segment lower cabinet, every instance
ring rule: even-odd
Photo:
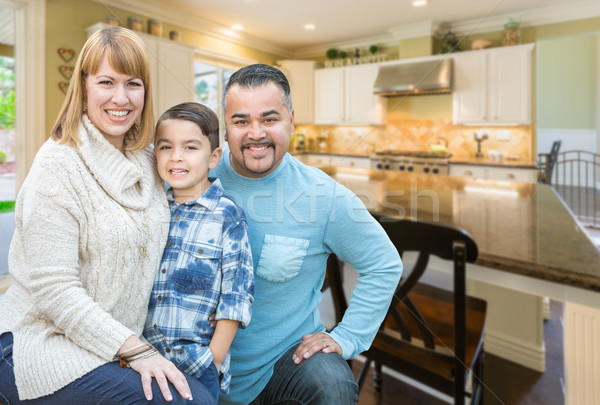
[[[315,167],[334,166],[363,168],[367,169],[370,168],[370,158],[368,157],[347,156],[341,155],[317,154],[306,153],[304,154],[295,155],[296,158],[307,165]]]
[[[496,180],[523,182],[537,182],[537,170],[533,168],[498,167],[494,166],[461,164],[455,164],[451,163],[449,167],[449,175],[453,176],[474,178]]]

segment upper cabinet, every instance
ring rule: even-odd
[[[314,120],[314,79],[315,61],[289,60],[283,60],[278,62],[280,70],[285,74],[290,84],[292,101],[294,112],[294,120],[296,124],[312,124]]]
[[[315,70],[315,117],[314,122],[318,124],[335,124],[358,125],[381,124],[385,108],[385,98],[374,95],[373,90],[378,71],[379,64],[365,64],[360,65],[336,68],[320,69]]]
[[[504,125],[531,124],[531,94],[532,90],[531,69],[532,44],[523,45],[466,52],[453,55],[454,63],[453,120],[454,124],[469,124]]]
[[[135,32],[143,41],[147,47],[148,57],[150,66],[155,119],[170,107],[183,102],[194,101],[195,96],[194,87],[194,60],[195,48],[192,46],[140,32]],[[88,36],[98,30],[109,26],[103,23],[98,23],[86,29]]]

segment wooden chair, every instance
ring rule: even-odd
[[[483,365],[483,341],[486,313],[486,302],[466,295],[466,263],[474,263],[478,254],[477,245],[468,233],[460,229],[439,223],[379,218],[381,224],[400,253],[415,251],[419,253],[416,263],[412,269],[405,268],[386,317],[370,349],[362,354],[367,358],[356,380],[361,388],[372,362],[376,363],[374,377],[376,390],[381,391],[381,367],[384,365],[437,390],[452,396],[455,404],[464,404],[466,395],[471,395],[471,403],[482,403]],[[430,254],[453,262],[454,291],[448,291],[418,281],[426,270]],[[472,389],[470,394],[466,394],[466,384],[471,371],[472,377]]]

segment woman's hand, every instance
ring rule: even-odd
[[[155,378],[166,401],[171,401],[173,398],[168,386],[167,380],[171,382],[184,399],[192,400],[191,392],[184,374],[171,362],[158,353],[149,357],[132,361],[128,365],[140,374],[144,393],[149,402],[153,398],[151,385],[153,377]]]
[[[155,378],[166,401],[171,401],[173,398],[169,388],[167,380],[171,382],[183,398],[190,400],[192,399],[191,391],[184,375],[172,362],[163,357],[159,352],[151,356],[135,360],[128,362],[129,366],[140,374],[143,388],[144,394],[149,402],[153,398],[151,385],[152,383],[152,378]],[[128,338],[120,349],[118,353],[124,353],[136,347],[144,344],[137,336],[133,335]]]

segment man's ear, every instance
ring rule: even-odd
[[[219,147],[212,152],[211,151],[211,155],[209,159],[209,166],[208,164],[209,169],[214,169],[218,164],[222,156],[222,149]]]

